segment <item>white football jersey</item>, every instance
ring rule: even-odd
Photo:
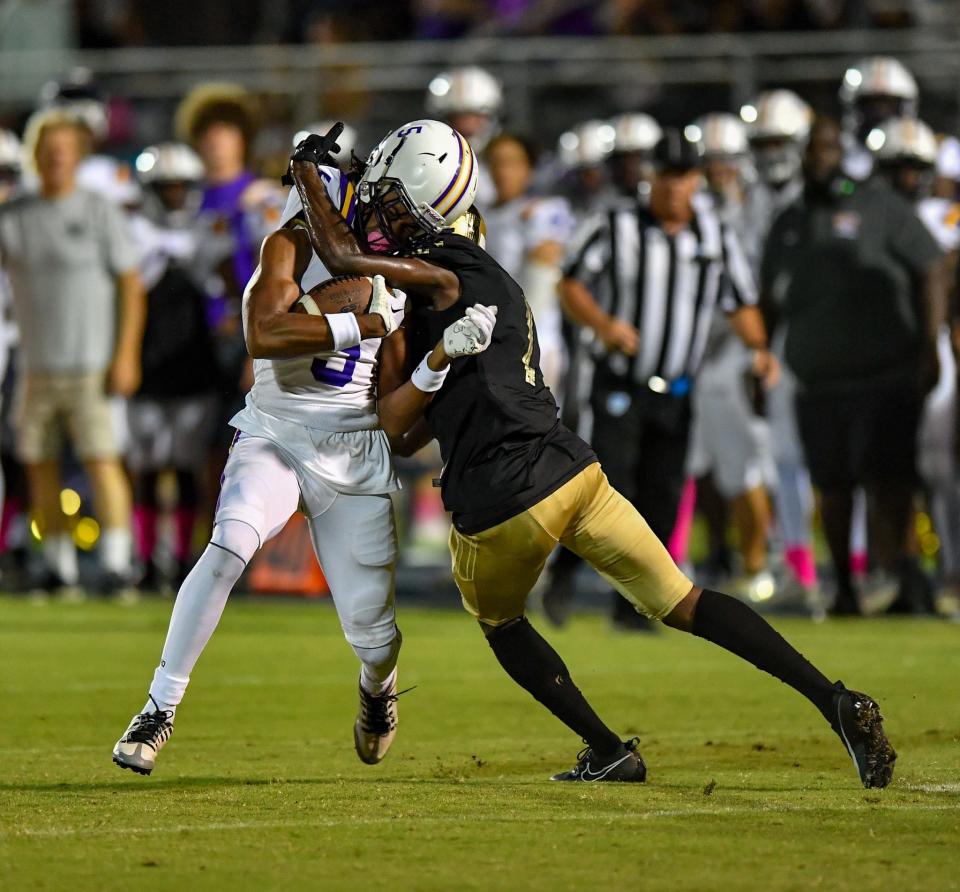
[[[342,432],[375,429],[379,427],[376,405],[376,368],[381,339],[374,338],[340,351],[321,352],[314,355],[287,359],[255,359],[254,364],[254,384],[247,398],[248,404],[269,415],[316,430]],[[330,196],[348,222],[352,222],[356,203],[353,184],[339,170],[321,166],[320,173],[326,184]],[[300,282],[303,293],[332,277],[314,252]],[[290,192],[279,226],[283,227],[301,214],[302,206],[296,189]],[[398,325],[402,323],[406,298],[404,293],[394,290],[391,305]]]
[[[937,241],[943,251],[952,252],[960,249],[960,204],[952,202],[948,199],[939,197],[929,197],[920,201],[917,206],[917,211],[920,218]]]
[[[566,246],[574,230],[574,217],[565,199],[553,197],[522,197],[489,209],[484,215],[487,229],[485,250],[526,290],[527,260],[529,252],[544,242],[554,241]],[[533,293],[527,295],[541,337],[560,325],[560,310],[558,298],[545,304],[539,303]]]

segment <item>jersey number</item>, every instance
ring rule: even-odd
[[[332,368],[327,365],[328,360],[320,357],[314,358],[310,368],[315,380],[336,387],[343,387],[351,381],[361,350],[361,345],[355,345],[343,351],[348,358],[344,362],[342,369]]]
[[[534,347],[534,321],[532,312],[529,304],[525,301],[528,342],[527,349],[522,359],[522,363],[524,367],[525,382],[531,386],[536,386],[536,369],[531,365]]]

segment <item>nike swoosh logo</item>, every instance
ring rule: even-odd
[[[838,702],[837,709],[838,725],[840,729],[842,738],[845,745],[852,760],[853,764],[859,775],[860,773],[860,767],[857,760],[856,754],[845,732],[841,712],[839,700]]]
[[[592,772],[587,765],[580,774],[584,782],[592,782],[600,780],[607,776],[610,771],[625,761],[630,757],[629,751],[625,756],[613,763],[607,766],[599,772]]]

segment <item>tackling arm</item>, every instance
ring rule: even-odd
[[[300,230],[281,229],[269,236],[263,243],[260,262],[243,295],[243,325],[248,352],[255,358],[276,359],[303,356],[334,349],[334,337],[325,317],[289,312],[301,293],[299,281],[309,261],[311,244]],[[362,338],[383,337],[386,332],[384,321],[378,314],[364,314],[356,317]]]
[[[390,439],[392,446],[400,448],[406,434],[420,418],[433,396],[433,392],[426,392],[418,388],[404,373],[406,369],[406,347],[405,334],[402,329],[385,339],[381,348],[380,361],[378,412],[382,427]],[[427,357],[427,365],[431,372],[441,372],[450,365],[450,359],[444,350],[441,341]]]
[[[335,275],[382,275],[392,287],[414,292],[430,299],[437,309],[444,309],[455,303],[459,296],[460,287],[458,277],[451,271],[419,259],[364,253],[349,226],[334,206],[316,167],[312,162],[294,160],[291,165],[291,175],[301,200],[306,230],[314,250],[329,271]]]
[[[466,314],[447,328],[434,348],[419,364],[408,381],[398,383],[405,377],[406,355],[406,343],[402,329],[385,341],[381,354],[378,409],[381,425],[390,438],[394,453],[409,456],[432,439],[422,416],[434,393],[441,388],[452,360],[459,357],[474,356],[490,347],[498,308],[476,305],[467,309]]]

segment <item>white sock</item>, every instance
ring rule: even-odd
[[[247,562],[259,546],[259,537],[253,527],[238,521],[227,521],[217,525],[213,539],[185,580],[176,598],[160,662],[148,693],[160,708],[174,710],[181,701],[193,669],[217,625],[225,607],[229,594],[241,575]],[[156,708],[149,702],[149,712]]]
[[[152,697],[149,697],[140,713],[152,713],[158,710],[165,710],[170,712],[171,714],[169,721],[173,723],[175,717],[176,705],[170,705],[164,706],[156,702]]]
[[[364,664],[361,670],[361,686],[369,693],[378,696],[384,691],[389,689],[396,679],[397,671],[396,666],[382,682],[373,677],[367,666]]]
[[[360,683],[364,689],[371,694],[378,695],[389,688],[394,682],[396,677],[396,668],[400,649],[402,642],[402,637],[398,629],[395,637],[388,644],[375,648],[368,648],[352,645],[362,662]]]
[[[76,585],[79,577],[76,549],[70,533],[51,533],[43,538],[42,550],[46,564],[67,585]]]
[[[126,527],[104,529],[100,542],[100,555],[103,566],[109,571],[124,577],[130,575],[132,556],[132,535],[130,529]]]

